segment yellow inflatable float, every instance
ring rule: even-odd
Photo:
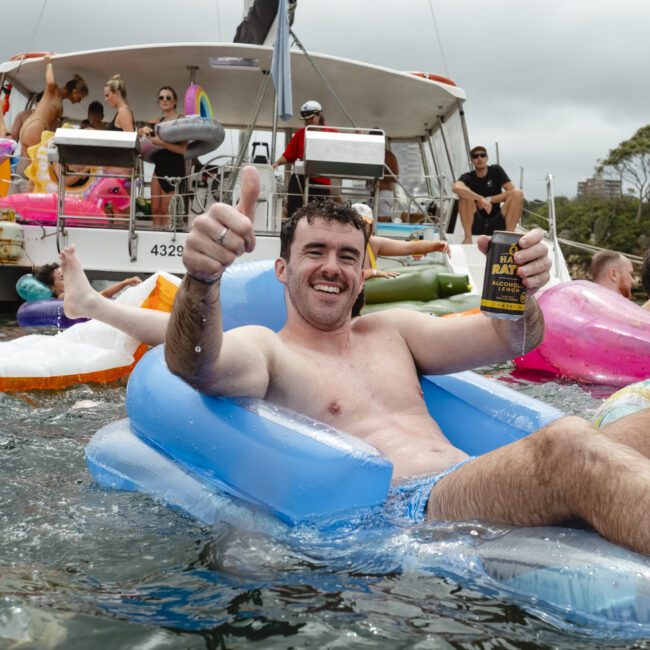
[[[112,327],[98,321],[91,320],[74,326],[56,335],[29,335],[0,344],[0,391],[6,392],[45,389],[61,389],[75,384],[91,382],[100,383],[110,382],[127,376],[147,349],[145,345]],[[174,297],[180,280],[173,275],[158,272],[139,285],[130,288],[115,300],[131,305],[171,312]]]

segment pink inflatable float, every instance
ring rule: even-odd
[[[583,382],[623,386],[650,377],[650,313],[631,301],[614,292],[588,281],[575,281],[559,284],[549,289],[537,298],[545,319],[545,338],[540,346],[524,356],[513,360],[519,368],[547,371]]]
[[[65,204],[66,226],[104,226],[109,225],[103,207],[110,202],[118,210],[125,210],[129,205],[129,194],[125,186],[126,182],[122,179],[106,178],[98,182],[89,194],[87,199],[76,196],[65,196]],[[46,225],[52,225],[56,223],[58,197],[56,193],[21,193],[0,198],[0,208],[12,208],[19,216],[18,221]],[[82,217],[94,217],[86,220]]]

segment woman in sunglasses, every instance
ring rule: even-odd
[[[148,126],[141,129],[141,135],[146,135],[153,144],[160,148],[153,156],[153,162],[155,166],[151,184],[151,207],[152,221],[154,228],[168,229],[170,225],[169,204],[174,193],[174,187],[164,177],[176,177],[181,178],[186,175],[184,154],[187,148],[187,142],[173,143],[162,140],[156,133],[155,125],[167,121],[179,119],[184,116],[176,112],[177,102],[177,95],[175,90],[169,86],[162,86],[158,92],[158,101],[162,116]]]

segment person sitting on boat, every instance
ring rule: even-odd
[[[442,252],[450,255],[450,248],[448,242],[440,240],[396,240],[371,234],[374,221],[372,209],[368,205],[361,203],[356,203],[351,206],[359,213],[368,231],[369,239],[364,260],[363,276],[364,282],[373,278],[387,278],[399,276],[399,272],[379,269],[375,260],[381,256],[390,256],[423,255],[433,252]],[[352,309],[352,317],[358,316],[365,303],[365,293],[362,289]]]
[[[187,271],[177,294],[166,337],[165,353],[169,369],[200,391],[214,396],[254,396],[303,413],[359,437],[383,451],[393,464],[393,485],[408,496],[406,515],[414,519],[457,520],[479,519],[525,526],[554,525],[579,517],[613,542],[650,554],[650,525],[646,524],[650,492],[650,409],[640,410],[599,430],[580,417],[562,417],[521,440],[474,458],[452,446],[428,413],[417,374],[450,373],[507,360],[538,345],[543,336],[543,317],[533,294],[549,280],[550,261],[541,228],[522,235],[515,262],[528,294],[524,316],[517,320],[495,319],[479,314],[449,321],[406,310],[387,310],[351,319],[351,308],[360,290],[367,235],[364,223],[354,209],[332,202],[312,203],[298,211],[282,225],[280,257],[275,262],[276,276],[285,286],[287,321],[278,333],[257,325],[222,331],[219,282],[226,268],[244,253],[256,249],[253,223],[259,188],[257,169],[244,168],[242,194],[238,208],[218,203],[194,220],[182,257]],[[485,253],[489,238],[483,235],[476,244]],[[376,381],[378,368],[392,381]]]
[[[64,299],[65,282],[64,273],[60,264],[56,263],[46,264],[36,268],[33,273],[34,278],[51,289],[53,297],[60,299]],[[120,281],[98,292],[99,295],[108,298],[112,298],[125,288],[130,286],[134,286],[143,282],[139,277],[135,276]]]
[[[305,127],[310,126],[325,126],[325,121],[321,104],[314,100],[309,100],[302,105],[300,111],[301,119],[305,121],[305,126],[297,130],[290,141],[281,157],[272,164],[273,168],[304,159],[305,139]],[[305,176],[301,173],[294,171],[290,178],[288,189],[287,210],[287,217],[291,216],[295,211],[303,205]],[[314,197],[327,198],[330,194],[331,180],[323,177],[310,177],[309,196],[311,201]]]
[[[154,145],[161,149],[154,154],[153,161],[155,165],[151,185],[151,210],[153,226],[157,228],[169,228],[170,224],[169,206],[174,192],[174,187],[163,177],[173,177],[182,178],[186,176],[186,168],[184,154],[187,148],[187,142],[171,143],[164,141],[156,134],[155,122],[150,126],[144,127],[139,131],[141,135],[146,135]],[[177,92],[169,86],[162,86],[158,92],[158,100],[163,115],[157,119],[157,123],[178,119],[184,116],[176,112],[177,104]]]
[[[80,127],[83,129],[105,130],[106,126],[103,121],[104,115],[104,109],[102,105],[99,101],[94,101],[89,104],[87,114],[87,119],[82,120]]]
[[[459,196],[458,209],[464,233],[464,244],[472,244],[472,235],[491,234],[496,230],[514,231],[521,217],[523,206],[523,192],[514,185],[501,165],[488,165],[488,156],[486,148],[482,146],[476,146],[471,149],[470,155],[474,170],[464,174],[453,184],[452,191]]]
[[[634,281],[633,267],[631,261],[627,258],[619,253],[608,250],[601,250],[592,258],[590,270],[593,281],[603,287],[613,291],[629,299],[631,298],[631,292]]]
[[[52,63],[49,56],[44,57],[46,65],[45,80],[46,86],[41,99],[38,103],[33,113],[25,119],[19,133],[19,138],[21,146],[21,163],[18,168],[20,174],[29,165],[28,148],[37,144],[41,141],[41,135],[44,130],[54,131],[63,112],[63,100],[66,99],[75,105],[88,95],[88,88],[82,76],[76,75],[61,88],[56,83]]]
[[[135,124],[133,114],[127,102],[127,91],[124,81],[118,73],[110,78],[106,83],[104,87],[104,99],[107,104],[116,110],[116,113],[112,120],[106,126],[106,130],[117,131],[131,132],[135,130]]]

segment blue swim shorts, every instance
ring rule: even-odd
[[[426,508],[431,491],[438,482],[468,462],[475,459],[475,456],[470,456],[436,475],[418,477],[392,486],[389,491],[386,506],[387,515],[392,518],[405,518],[417,523],[424,519]]]

